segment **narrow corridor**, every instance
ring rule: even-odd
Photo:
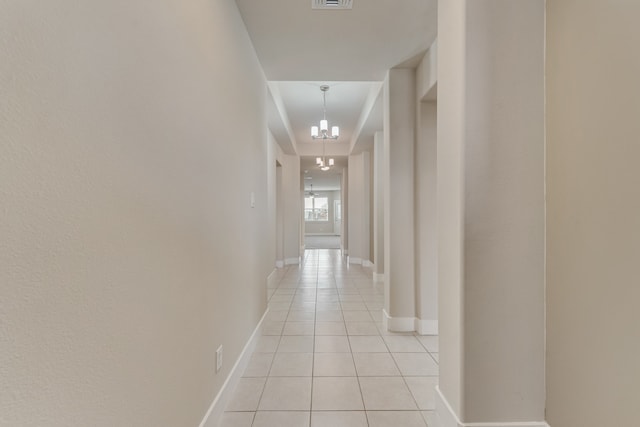
[[[269,312],[252,358],[222,418],[220,427],[421,427],[433,425],[434,389],[438,381],[438,337],[391,333],[383,330],[382,317],[384,294],[382,283],[373,283],[371,271],[358,265],[347,266],[337,250],[318,249],[306,251],[302,266],[292,266],[279,270],[280,278],[273,289],[269,289]]]

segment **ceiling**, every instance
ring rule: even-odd
[[[236,0],[239,9],[269,83],[269,126],[275,138],[286,153],[309,157],[311,163],[306,169],[314,172],[313,156],[321,155],[323,143],[310,139],[310,126],[319,124],[322,114],[322,94],[319,88],[325,83],[331,87],[326,96],[327,118],[330,126],[340,126],[340,139],[326,143],[327,155],[345,156],[367,149],[372,142],[374,132],[382,129],[382,84],[388,69],[396,67],[414,67],[435,39],[437,32],[437,0],[353,0],[352,10],[312,10],[312,0]]]

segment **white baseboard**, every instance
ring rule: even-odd
[[[235,363],[217,395],[214,399],[212,403],[199,426],[202,427],[218,427],[219,421],[239,381],[249,362],[255,348],[258,338],[261,336],[262,326],[269,309],[267,308],[265,312]]]
[[[275,264],[276,268],[284,268],[284,264],[285,265],[283,260],[277,260]]]
[[[379,273],[373,272],[373,280],[376,282],[384,282],[384,273]]]
[[[348,260],[348,264],[352,264],[361,265],[363,262],[361,258],[355,257],[350,257],[349,255]]]
[[[296,258],[286,258],[284,262],[286,266],[287,265],[296,265],[300,264],[300,258],[298,257]]]
[[[372,268],[374,268],[375,267],[373,263],[369,260],[363,260],[362,263],[363,267]]]
[[[394,332],[411,332],[415,331],[415,317],[391,317],[383,308],[383,325],[386,330]]]
[[[421,319],[415,318],[415,329],[418,334],[423,335],[438,335],[438,320],[425,319]]]
[[[383,308],[383,325],[386,330],[394,332],[416,332],[421,335],[438,335],[438,321],[426,319],[424,320],[413,317],[391,317]]]
[[[457,415],[441,391],[439,386],[436,386],[436,394],[435,398],[436,402],[435,409],[436,414],[435,419],[435,427],[550,427],[549,424],[544,421],[520,422],[493,422],[471,423],[464,423],[460,421]]]

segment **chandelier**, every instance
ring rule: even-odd
[[[328,122],[326,118],[326,92],[331,88],[327,85],[322,85],[320,89],[323,95],[323,118],[320,122],[320,126],[311,126],[311,135],[314,140],[319,139],[323,139],[323,153],[322,157],[316,157],[316,165],[323,171],[329,170],[331,166],[334,166],[334,159],[330,158],[327,162],[325,151],[326,140],[329,139],[337,140],[339,136],[339,126],[332,126],[331,131],[331,135],[329,135],[328,130],[329,129]]]

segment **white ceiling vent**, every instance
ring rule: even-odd
[[[334,10],[339,9],[352,9],[352,4],[353,0],[312,0],[312,9],[330,9]]]

